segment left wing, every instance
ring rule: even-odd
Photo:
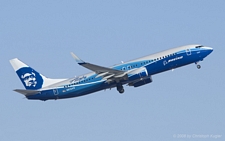
[[[93,71],[97,74],[99,74],[95,77],[99,77],[102,76],[103,78],[108,80],[109,79],[118,79],[125,78],[127,77],[127,73],[124,71],[114,69],[101,66],[85,62],[79,58],[73,53],[71,52],[72,57],[75,59],[78,64],[88,69]]]

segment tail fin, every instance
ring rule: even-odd
[[[40,89],[44,87],[46,87],[55,83],[65,80],[66,79],[51,79],[47,78],[43,75],[36,71],[32,68],[25,64],[21,61],[19,59],[15,58],[16,59],[11,59],[10,62],[24,86],[27,90],[36,90]]]

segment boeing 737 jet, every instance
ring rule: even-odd
[[[178,47],[147,56],[137,59],[122,63],[111,67],[107,67],[101,66],[86,62],[82,60],[74,54],[72,52],[71,54],[78,64],[92,71],[91,73],[68,79],[51,79],[43,75],[16,58],[9,61],[26,89],[15,89],[15,91],[24,95],[27,99],[36,100],[62,99],[76,97],[85,95],[102,90],[114,88],[116,87],[119,93],[124,93],[124,89],[123,85],[127,84],[127,85],[135,87],[139,87],[152,82],[152,76],[156,74],[170,70],[190,64],[195,63],[198,69],[202,68],[199,64],[200,60],[201,61],[213,51],[212,47],[208,47],[201,45],[188,45],[186,46]]]

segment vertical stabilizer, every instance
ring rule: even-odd
[[[16,72],[21,81],[26,89],[31,90],[37,90],[59,82],[64,80],[66,79],[53,79],[47,78],[43,75],[36,71],[32,68],[25,64],[21,61],[19,59],[15,58],[16,59],[11,59],[10,62],[12,66]]]

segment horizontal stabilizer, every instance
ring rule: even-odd
[[[18,59],[16,58],[12,59],[11,58],[10,62],[12,66],[16,72],[16,73],[24,86],[27,90],[37,90],[39,89],[48,87],[56,84],[62,81],[64,81],[67,79],[54,79],[48,78],[43,75],[27,65]],[[17,91],[20,93],[24,94],[24,91]],[[27,93],[26,91],[25,93]]]
[[[114,76],[115,76],[115,74],[111,74],[111,75],[106,76],[102,79],[108,79]]]
[[[42,91],[35,90],[31,90],[17,89],[13,90],[15,91],[22,94],[26,96],[33,95],[38,93]]]

